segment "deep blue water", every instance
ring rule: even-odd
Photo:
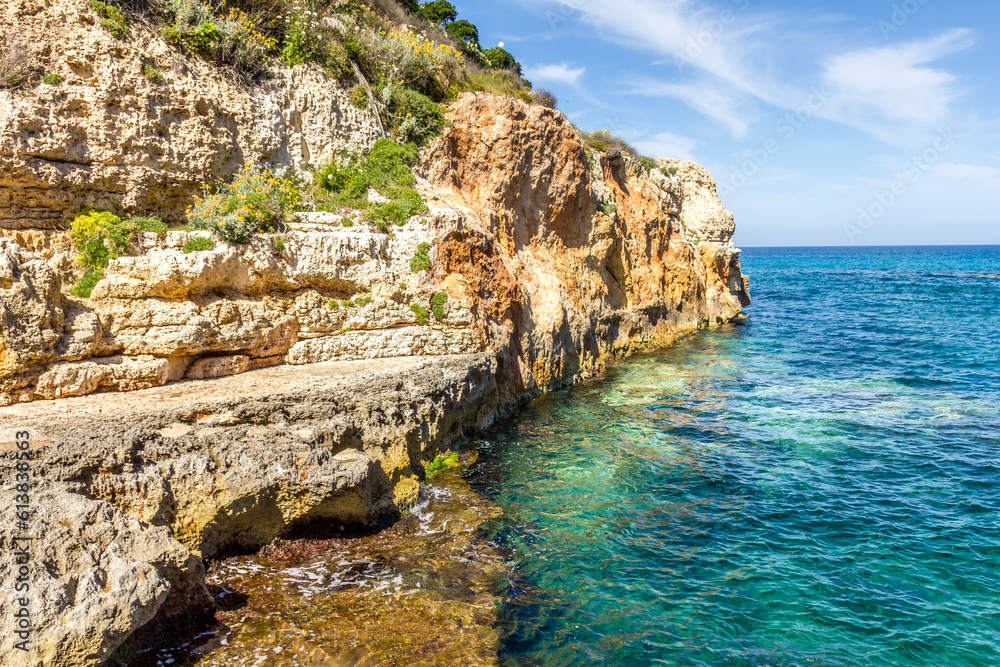
[[[476,443],[482,453],[472,481],[506,512],[490,532],[510,552],[516,573],[502,617],[506,661],[512,665],[873,665],[1000,666],[1000,248],[758,249],[743,253],[754,299],[746,324],[696,333],[672,349],[619,363],[601,379],[544,397]]]

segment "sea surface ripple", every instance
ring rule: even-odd
[[[473,485],[505,511],[489,528],[494,539],[509,552],[516,571],[502,616],[507,665],[1000,666],[1000,247],[985,248],[757,249],[743,254],[755,301],[746,324],[697,333],[670,350],[621,362],[601,379],[544,397],[475,442],[481,457],[472,474]]]

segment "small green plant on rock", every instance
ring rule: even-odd
[[[667,177],[671,177],[675,175],[678,171],[676,167],[672,166],[670,167],[665,167],[661,168],[661,173]]]
[[[368,110],[370,102],[367,89],[364,85],[359,83],[352,88],[349,97],[351,104],[357,108],[363,110]]]
[[[273,245],[276,252],[281,253],[285,248],[285,243],[284,239],[280,236],[275,236],[273,239]]]
[[[353,301],[349,299],[346,299],[341,302],[341,304],[345,309],[349,309],[355,305]]]
[[[65,80],[65,76],[58,74],[50,73],[44,75],[42,80],[44,84],[51,85],[57,85],[63,83]]]
[[[71,239],[79,253],[76,261],[86,272],[84,277],[70,290],[73,295],[89,299],[93,288],[103,277],[104,272],[111,260],[121,256],[138,232],[152,231],[161,234],[167,228],[160,218],[132,218],[125,220],[107,211],[83,210],[73,221],[69,234]]]
[[[335,299],[331,298],[328,302],[328,308],[331,310],[335,310],[333,311],[339,310],[340,306],[338,301]]]
[[[435,319],[440,322],[444,319],[444,308],[448,300],[448,295],[444,292],[437,292],[432,297],[431,306],[431,311]]]
[[[132,227],[134,231],[139,233],[150,232],[154,233],[161,237],[165,235],[168,230],[168,226],[160,217],[132,217],[125,222]]]
[[[359,307],[365,306],[371,303],[373,299],[371,296],[366,296],[355,300],[355,305]]]
[[[85,274],[73,287],[70,292],[72,295],[83,298],[89,298],[96,284],[104,277],[103,271],[92,271]]]
[[[210,250],[214,249],[214,243],[210,238],[198,236],[200,237],[193,237],[186,241],[182,248],[182,251],[185,255],[194,252]]]
[[[615,214],[617,210],[617,204],[603,200],[598,202],[598,210],[603,214],[610,216]]]
[[[163,72],[159,68],[151,64],[147,63],[142,65],[142,72],[145,79],[152,83],[161,83],[164,78]]]
[[[430,247],[429,243],[421,242],[418,246],[410,263],[410,267],[413,273],[418,273],[430,269],[431,263],[429,256]]]
[[[428,323],[428,309],[418,304],[411,304],[410,307],[411,311],[416,315],[416,320],[419,325],[424,325]]]
[[[437,457],[431,462],[425,466],[425,475],[430,476],[448,468],[458,467],[460,465],[457,451],[446,455],[441,455]]]
[[[96,11],[101,18],[99,25],[107,30],[114,36],[120,38],[129,35],[129,28],[125,16],[117,7],[95,0],[90,0],[90,7]]]

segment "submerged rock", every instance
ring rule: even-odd
[[[208,581],[221,608],[218,625],[185,645],[137,655],[128,662],[133,667],[153,666],[173,659],[173,665],[225,666],[241,664],[262,664],[293,667],[304,666],[446,665],[487,666],[497,664],[500,640],[495,628],[502,598],[506,594],[507,566],[497,548],[484,539],[479,527],[499,515],[499,509],[475,494],[456,471],[445,471],[421,489],[420,501],[408,516],[388,530],[364,538],[278,542],[256,555],[228,559],[213,566]]]

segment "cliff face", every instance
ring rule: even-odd
[[[133,41],[121,41],[97,25],[99,18],[87,2],[79,0],[8,0],[0,6],[0,36],[6,44],[23,39],[40,69],[66,77],[61,85],[35,87],[29,95],[0,89],[0,229],[61,229],[84,206],[131,212],[155,212],[166,220],[179,222],[201,185],[235,173],[245,161],[279,167],[322,163],[338,151],[367,149],[380,135],[374,115],[349,104],[347,89],[313,68],[276,68],[273,79],[250,88],[198,58],[181,56],[162,39],[133,26]],[[162,82],[149,81],[143,75],[143,65],[153,65],[164,73]]]
[[[735,226],[723,228],[701,211],[714,201],[717,216],[732,218],[717,200],[714,182],[696,165],[687,166],[671,177],[658,170],[648,172],[633,158],[600,154],[589,157],[575,130],[562,114],[507,98],[468,95],[453,106],[449,118],[454,125],[428,151],[421,165],[434,197],[466,218],[460,227],[438,235],[435,278],[470,292],[477,328],[501,355],[504,387],[510,395],[551,389],[597,371],[607,358],[668,342],[677,332],[734,319],[747,299],[731,237]],[[696,245],[685,231],[682,214],[716,232]],[[684,213],[689,198],[697,205],[693,213]]]
[[[380,133],[373,118],[349,105],[343,86],[306,67],[278,69],[273,79],[257,88],[237,87],[207,64],[182,59],[151,34],[125,45],[98,28],[86,2],[18,0],[4,4],[0,16],[38,43],[47,69],[66,75],[65,84],[0,95],[0,406],[0,442],[11,449],[14,430],[30,429],[36,458],[38,530],[51,540],[30,567],[44,594],[36,649],[27,664],[92,664],[103,660],[138,627],[209,608],[201,560],[233,548],[257,548],[293,528],[317,523],[369,527],[393,518],[416,499],[423,463],[523,400],[593,374],[615,357],[668,343],[681,332],[731,321],[749,301],[732,236],[734,225],[705,170],[691,163],[662,159],[652,172],[626,156],[588,152],[563,114],[505,97],[467,94],[449,108],[450,125],[421,155],[417,186],[431,210],[389,234],[324,213],[303,214],[283,235],[281,250],[267,234],[242,247],[219,242],[213,250],[184,254],[180,248],[196,231],[144,235],[110,265],[88,300],[67,294],[79,273],[65,229],[80,207],[88,205],[178,219],[201,183],[228,176],[245,161],[290,168],[319,162],[339,149],[366,149]],[[14,462],[9,456],[0,461],[3,507],[13,508]],[[0,617],[12,619],[11,570],[3,570]],[[427,323],[415,312],[443,293],[448,300]],[[140,72],[146,61],[165,71],[164,83],[148,83]],[[431,268],[414,273],[410,261],[425,242]],[[11,519],[0,534],[0,549],[9,548]],[[58,27],[58,45],[45,36]]]

